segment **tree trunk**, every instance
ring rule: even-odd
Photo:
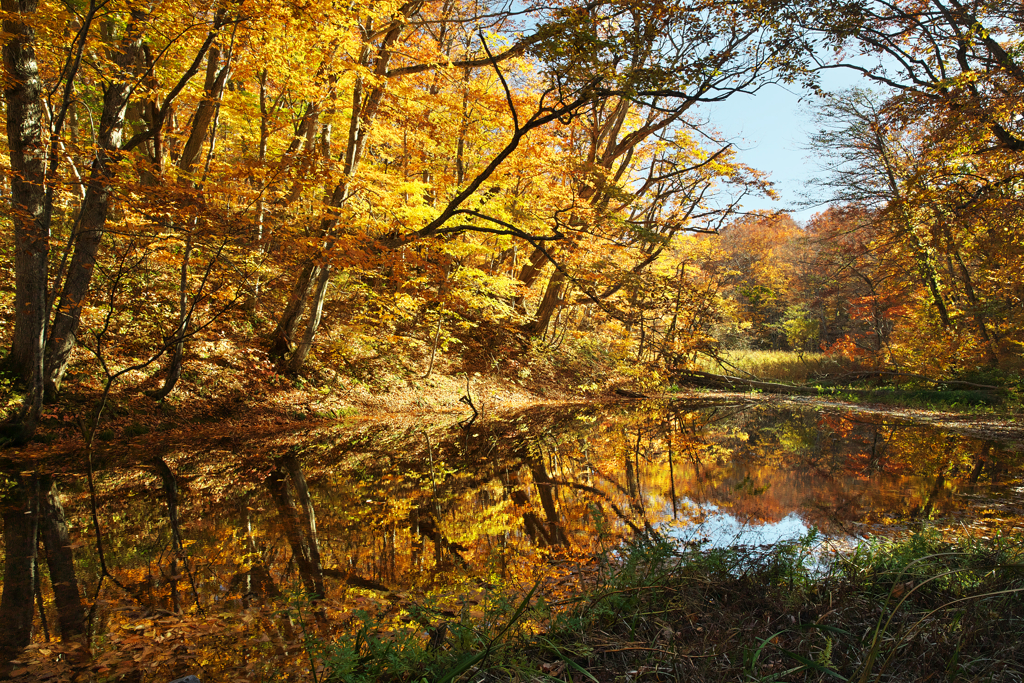
[[[10,661],[18,656],[31,641],[34,611],[33,601],[38,537],[39,481],[33,474],[17,483],[7,494],[3,503],[5,554],[3,593],[0,599],[0,678],[7,678],[11,669]]]
[[[267,86],[268,70],[265,68],[257,74],[257,80],[259,84],[260,132],[257,159],[260,166],[266,163],[269,137],[270,137],[269,120],[270,114],[267,93]],[[260,193],[256,203],[256,218],[254,226],[252,248],[257,254],[260,262],[265,253],[265,226],[266,214],[265,195],[267,188],[264,182],[260,181],[254,188]],[[254,270],[252,283],[243,308],[254,320],[258,311],[261,288],[261,270],[262,264],[258,263]]]
[[[112,84],[105,93],[95,156],[85,197],[80,210],[74,237],[74,252],[56,309],[52,329],[46,344],[44,387],[48,398],[54,400],[59,389],[74,347],[82,309],[88,293],[99,247],[105,230],[110,201],[110,192],[115,176],[116,152],[120,148],[128,103],[135,87],[135,77]],[[140,11],[133,11],[131,24],[117,51],[113,55],[114,62],[126,73],[142,61],[142,40],[137,29],[137,23],[143,21],[146,15]]]
[[[221,52],[217,47],[211,47],[209,51],[205,86],[206,98],[200,101],[193,119],[192,129],[178,164],[179,170],[189,174],[200,157],[203,143],[209,138],[206,166],[207,171],[215,148],[219,115],[219,107],[225,84],[230,72],[231,54],[227,55],[224,66],[220,68]],[[153,399],[162,400],[172,391],[181,375],[184,356],[184,348],[195,305],[201,295],[201,287],[190,302],[187,291],[191,256],[194,244],[194,236],[199,227],[198,217],[188,231],[180,272],[179,321],[175,332],[173,352],[166,379],[162,388],[153,393]],[[200,189],[206,176],[204,170],[202,181],[190,184]]]
[[[323,307],[325,300],[331,272],[331,268],[326,265],[319,268],[316,290],[311,303],[311,309],[303,337],[289,361],[288,368],[289,372],[296,373],[301,369],[307,359],[312,347],[313,342],[321,320]]]
[[[371,55],[370,45],[365,45],[360,56],[360,64],[373,67],[374,74],[381,80],[367,90],[362,78],[358,79],[354,87],[348,137],[342,156],[344,174],[332,192],[329,202],[332,212],[321,224],[320,235],[325,241],[323,253],[330,252],[333,242],[332,234],[337,224],[338,210],[348,201],[351,179],[356,176],[366,142],[366,137],[376,117],[387,86],[387,70],[392,54],[391,49],[405,29],[406,21],[417,8],[419,3],[411,2],[403,5],[383,38],[375,56]],[[320,323],[323,305],[331,270],[330,265],[324,265],[316,276],[310,275],[310,283],[315,278],[317,284],[305,333],[288,364],[289,372],[296,373],[301,369],[307,358]],[[293,299],[300,304],[304,299],[294,296],[297,291],[304,291],[301,277],[293,289],[293,296],[289,301],[289,309]],[[274,351],[278,351],[284,339],[283,335],[276,335]],[[292,317],[301,315],[301,305],[293,311],[287,309],[285,313]],[[287,318],[283,315],[278,326],[279,331]]]
[[[273,341],[269,354],[273,357],[282,358],[292,351],[299,322],[314,283],[319,277],[319,268],[311,261],[307,261],[292,287],[288,302],[278,321],[277,326],[273,334]]]
[[[547,260],[545,252],[539,248],[535,248],[531,254],[528,261],[523,265],[518,278],[523,286],[524,293],[516,298],[514,304],[514,309],[521,313],[525,312],[525,290],[532,286]]]
[[[191,131],[178,164],[180,170],[189,172],[200,159],[203,145],[215,120],[219,107],[224,87],[230,72],[230,53],[224,66],[220,68],[221,52],[219,48],[211,46],[208,53],[207,72],[204,86],[205,96],[199,103],[194,116]]]
[[[152,393],[152,397],[159,401],[166,397],[173,389],[181,374],[183,363],[185,339],[191,318],[191,312],[187,296],[188,274],[190,263],[190,258],[193,245],[191,232],[186,242],[180,270],[179,313],[179,321],[173,337],[174,342],[171,360],[163,386]]]
[[[554,312],[562,300],[561,292],[565,277],[564,271],[556,270],[550,278],[542,300],[538,308],[533,321],[524,325],[524,332],[535,335],[542,333],[547,327]]]
[[[85,635],[86,619],[74,565],[72,548],[69,533],[55,480],[48,476],[42,479],[41,486],[40,515],[40,533],[42,537],[60,625],[62,639],[66,641]]]
[[[953,255],[960,270],[960,278],[963,283],[966,295],[971,306],[971,311],[978,333],[982,340],[987,365],[993,367],[998,365],[998,358],[993,341],[987,326],[981,304],[977,297],[970,274],[958,250],[954,250]]]
[[[45,178],[45,152],[42,123],[42,85],[33,46],[35,31],[29,22],[18,21],[17,15],[36,15],[38,0],[1,0],[0,5],[7,16],[2,23],[5,39],[3,53],[8,144],[11,168],[11,217],[14,227],[15,255],[15,325],[9,363],[26,385],[27,393],[16,440],[27,440],[34,432],[42,406],[44,337],[47,319],[47,266],[49,246],[49,212],[46,205]]]

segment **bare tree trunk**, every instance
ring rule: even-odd
[[[269,122],[270,112],[267,94],[267,88],[268,70],[265,68],[256,75],[259,86],[260,126],[260,137],[258,145],[257,160],[261,167],[266,161],[270,133]],[[256,218],[253,237],[253,248],[261,257],[265,251],[265,228],[264,224],[266,212],[264,194],[267,190],[265,183],[261,182],[255,189],[260,193],[256,205]],[[258,264],[253,275],[252,283],[243,308],[249,315],[254,317],[258,310],[261,288],[261,277],[260,268]]]
[[[293,484],[301,507],[302,520],[310,541],[310,558],[317,567],[321,567],[321,561],[315,511],[313,507],[307,484],[301,466],[294,454],[288,454],[281,458],[280,462],[290,475]]]
[[[200,159],[203,145],[217,116],[225,84],[230,73],[231,54],[227,54],[227,60],[223,67],[220,66],[221,52],[218,47],[211,46],[208,53],[207,72],[204,86],[205,96],[200,102],[194,115],[190,134],[178,163],[178,167],[185,172],[190,171]]]
[[[186,242],[180,270],[179,297],[179,321],[173,337],[174,343],[172,356],[165,381],[161,389],[154,391],[152,397],[159,401],[166,397],[173,389],[181,374],[183,363],[185,339],[191,317],[191,312],[187,295],[188,275],[193,244],[192,232],[190,232]]]
[[[62,640],[67,641],[85,635],[85,612],[74,566],[74,560],[69,533],[59,495],[56,482],[51,476],[42,477],[40,508],[40,533],[42,537],[60,625]]]
[[[322,251],[329,252],[333,243],[332,234],[336,227],[340,208],[348,201],[351,179],[356,176],[366,142],[366,136],[376,117],[387,86],[387,70],[392,54],[391,49],[405,29],[405,22],[418,8],[418,2],[409,2],[402,5],[374,55],[369,44],[364,45],[360,58],[360,63],[371,67],[380,81],[368,89],[362,79],[358,79],[354,88],[347,141],[342,155],[344,175],[332,192],[329,203],[332,213],[322,221],[320,233],[325,242]],[[307,358],[320,324],[323,306],[332,269],[328,264],[322,265],[315,277],[316,287],[305,332],[288,364],[289,372],[296,373],[301,369]],[[294,293],[304,290],[301,280],[293,288],[293,300],[302,301]],[[295,312],[285,311],[292,316],[299,316],[302,310],[300,306]],[[278,329],[286,319],[283,315]],[[279,344],[275,341],[275,350],[279,349]],[[311,273],[310,282],[314,279]]]
[[[431,377],[434,366],[436,353],[437,349],[444,316],[444,305],[442,304],[438,311],[438,319],[432,344],[428,367],[427,371],[423,378],[424,380]]]
[[[970,274],[958,250],[954,250],[953,255],[957,263],[968,301],[971,305],[971,313],[979,335],[982,339],[986,362],[990,366],[998,366],[998,356],[995,349],[995,345],[989,332],[981,305],[977,297]]]
[[[0,678],[7,678],[11,669],[11,662],[31,641],[34,611],[33,601],[38,540],[39,480],[33,475],[21,479],[7,494],[3,503],[5,554],[3,593],[0,599]]]
[[[36,33],[32,25],[39,0],[2,0],[0,6],[7,15],[2,24],[5,35],[3,54],[8,145],[11,167],[11,218],[14,225],[15,253],[15,325],[9,363],[25,384],[28,390],[19,421],[19,433],[13,435],[16,440],[27,440],[35,430],[43,401],[43,359],[47,312],[47,272],[49,245],[49,214],[44,183],[46,157],[43,136],[42,84],[33,45]],[[19,21],[18,15],[25,16],[28,21]]]
[[[209,136],[209,143],[206,160],[206,170],[203,174],[204,181],[216,146],[220,102],[227,79],[230,73],[231,53],[227,55],[224,66],[220,67],[221,51],[216,47],[210,47],[209,52],[205,88],[207,97],[200,102],[193,119],[192,129],[178,164],[180,171],[189,172],[200,158],[203,144]],[[184,251],[180,273],[179,320],[174,336],[175,343],[166,379],[162,388],[153,393],[153,398],[160,401],[171,392],[180,378],[184,356],[184,348],[194,308],[200,292],[190,302],[187,291],[190,263],[195,233],[199,226],[200,219],[196,219],[189,231]],[[201,189],[202,181],[194,184]]]
[[[926,263],[922,263],[920,266],[921,275],[928,287],[937,310],[943,327],[947,328],[951,327],[951,321],[941,293],[938,286],[933,269]]]
[[[525,312],[525,290],[532,286],[547,260],[545,252],[539,248],[535,248],[520,271],[518,278],[523,285],[524,293],[515,299],[514,308],[520,312]]]

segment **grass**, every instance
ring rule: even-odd
[[[708,357],[700,357],[696,370],[717,374],[728,374],[745,378],[755,378],[766,381],[789,382],[801,383],[825,377],[833,377],[860,370],[865,368],[840,356],[817,353],[801,353],[789,351],[752,350],[729,350],[722,354],[719,361]]]
[[[837,389],[835,394],[837,398],[857,403],[874,403],[932,410],[952,410],[960,412],[990,413],[999,405],[1006,412],[1019,412],[1018,401],[1008,401],[1007,396],[1000,392],[978,390],[926,389],[914,388],[884,387],[856,393]]]
[[[517,601],[507,600],[484,619],[453,618],[442,638],[407,632],[372,634],[374,623],[365,621],[357,636],[331,646],[327,680],[464,681],[514,680],[609,681],[816,681],[1019,680],[1024,674],[1024,575],[1021,536],[949,541],[936,534],[921,533],[904,540],[864,542],[850,553],[818,555],[814,537],[770,548],[737,548],[703,551],[656,540],[643,540],[604,556],[579,591],[559,599],[532,592]]]
[[[842,382],[842,377],[872,369],[839,356],[816,353],[800,353],[789,351],[731,350],[724,353],[720,360],[700,358],[697,370],[717,374],[726,374],[742,378],[781,383],[818,385],[821,395],[861,403],[875,403],[914,408],[990,413],[997,407],[1003,412],[1020,412],[1021,402],[1015,387],[1019,379],[1009,376],[999,375],[995,381],[1006,388],[997,390],[962,387],[944,387],[919,379],[894,377],[889,380],[904,379],[899,383],[877,386],[877,377],[866,380]],[[968,377],[970,381],[993,381],[991,376]]]

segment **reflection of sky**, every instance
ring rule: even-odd
[[[767,545],[796,540],[806,535],[809,530],[796,512],[792,512],[778,522],[758,524],[739,519],[735,516],[721,511],[719,507],[713,504],[699,505],[688,499],[682,499],[683,515],[677,520],[667,522],[659,526],[659,531],[666,533],[669,537],[685,542],[699,542],[707,538],[707,547],[725,547],[737,545]],[[666,516],[671,517],[671,508]]]

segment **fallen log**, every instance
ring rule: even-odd
[[[873,394],[877,393],[877,389],[855,389],[840,385],[820,387],[816,386],[793,385],[725,375],[719,375],[693,370],[675,370],[673,376],[678,384],[728,391],[760,391],[768,393],[796,395],[825,395],[837,393],[850,394],[869,397]],[[1004,390],[999,387],[955,380],[945,381],[927,380],[948,388],[958,388],[1000,395]],[[888,374],[892,375],[911,376],[904,373],[878,371],[880,372],[851,373],[848,377],[852,379],[862,379],[873,376]]]
[[[869,370],[848,373],[835,377],[828,378],[822,381],[832,384],[842,384],[854,381],[870,379],[888,379],[903,378],[923,381],[933,384],[936,388],[943,387],[953,389],[962,389],[986,391],[1000,391],[1004,388],[998,386],[976,383],[963,380],[949,380],[935,379],[913,373],[885,370]]]
[[[769,393],[809,395],[816,395],[820,393],[818,387],[811,387],[753,380],[731,376],[719,375],[692,370],[678,370],[673,374],[677,382],[683,384],[729,391],[743,391],[758,390]]]

